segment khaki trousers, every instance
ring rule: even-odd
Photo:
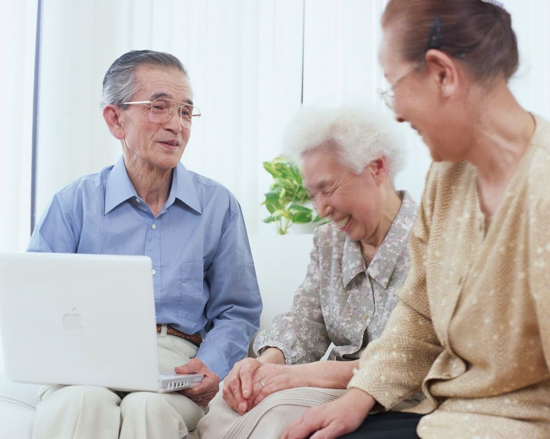
[[[242,416],[230,409],[222,397],[222,392],[218,392],[215,398],[210,402],[208,414],[200,420],[197,430],[192,437],[197,437],[201,439],[279,439],[287,426],[298,420],[308,408],[330,402],[342,396],[346,391],[345,389],[331,389],[302,387],[280,391],[270,395],[253,409]]]
[[[167,393],[135,392],[127,394],[123,399],[116,393],[106,388],[91,386],[54,386],[45,388],[41,393],[34,424],[33,439],[180,439],[186,437],[189,431],[195,429],[198,422],[205,413],[204,409],[179,393]],[[158,337],[159,370],[171,370],[190,361],[196,355],[198,348],[190,342],[177,337],[160,333]]]

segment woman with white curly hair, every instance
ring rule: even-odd
[[[356,367],[361,353],[369,343],[379,337],[398,299],[396,293],[405,280],[409,267],[408,238],[415,219],[417,206],[407,192],[394,190],[393,179],[403,166],[402,141],[388,121],[373,111],[363,107],[346,106],[337,108],[305,107],[297,114],[288,127],[285,144],[290,153],[300,164],[305,186],[309,191],[318,214],[331,220],[315,229],[310,262],[305,280],[296,292],[291,310],[276,317],[272,327],[259,333],[254,341],[254,350],[258,357],[244,359],[236,364],[225,380],[223,392],[212,401],[208,415],[199,423],[198,434],[203,439],[257,438],[262,439],[279,438],[286,427],[301,416],[307,408],[334,400],[343,395]],[[327,361],[319,361],[333,343]]]

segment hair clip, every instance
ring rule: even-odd
[[[427,50],[432,49],[440,49],[442,45],[441,38],[441,17],[436,17],[433,22],[430,28],[428,40]]]

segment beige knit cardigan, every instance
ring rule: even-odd
[[[360,368],[348,385],[365,390],[388,410],[421,388],[427,398],[412,411],[424,414],[417,431],[421,438],[519,438],[550,438],[550,123],[536,116],[537,127],[530,146],[514,172],[504,197],[487,230],[484,216],[480,211],[475,168],[466,162],[432,164],[415,226],[410,238],[411,266],[407,280],[399,292],[401,301],[394,310],[381,337],[369,345],[361,356]]]

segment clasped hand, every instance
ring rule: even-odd
[[[236,364],[225,379],[223,391],[223,397],[230,408],[242,415],[256,406],[264,399],[271,394],[286,389],[300,387],[311,386],[301,365],[285,365],[265,363],[253,358],[245,358]]]

